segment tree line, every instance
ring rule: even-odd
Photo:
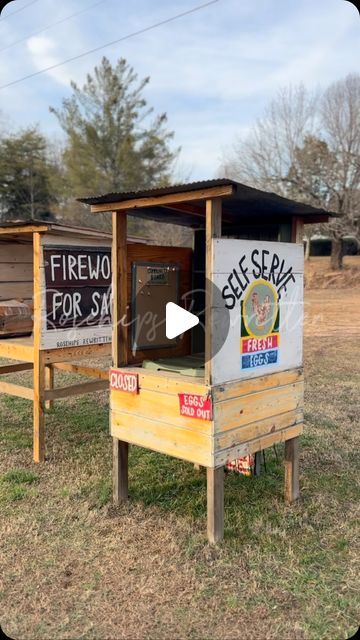
[[[47,139],[35,125],[10,134],[0,128],[0,220],[39,219],[59,218],[69,223],[110,229],[109,216],[93,216],[74,198],[101,193],[135,190],[167,185],[174,180],[174,165],[180,150],[173,147],[174,132],[169,130],[166,113],[156,114],[144,98],[144,90],[150,78],[140,79],[125,59],[119,59],[113,67],[105,56],[81,86],[71,82],[72,96],[63,100],[60,108],[49,107],[64,133],[64,142],[58,145]],[[351,74],[322,91],[310,92],[303,86],[282,88],[270,102],[263,115],[255,123],[246,137],[238,138],[224,156],[221,174],[249,185],[339,213],[328,225],[320,225],[315,229],[332,237],[332,267],[339,268],[342,264],[343,237],[350,235],[360,244],[360,74]],[[157,225],[132,220],[131,232],[174,242],[188,242],[186,230],[173,229],[167,233]]]
[[[149,78],[140,80],[132,67],[121,57],[113,67],[105,56],[92,74],[88,74],[84,85],[80,88],[75,82],[71,83],[72,95],[63,100],[60,109],[50,108],[64,133],[64,143],[60,145],[47,140],[37,126],[29,127],[11,134],[0,131],[0,221],[36,219],[49,220],[59,218],[64,221],[84,226],[95,226],[111,230],[110,216],[91,216],[85,207],[76,201],[76,197],[82,197],[110,192],[139,190],[169,184],[179,150],[172,147],[174,132],[168,129],[166,113],[157,114],[148,106],[143,94]],[[151,234],[153,227],[133,220],[130,225],[133,233]]]

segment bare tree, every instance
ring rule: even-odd
[[[311,94],[302,86],[280,90],[261,118],[255,124],[247,138],[238,140],[235,144],[231,155],[225,159],[222,168],[225,175],[238,179],[258,188],[271,191],[339,213],[341,217],[333,220],[326,228],[332,239],[332,268],[342,268],[342,238],[346,235],[351,235],[359,241],[360,181],[360,75],[353,74],[330,86],[322,95],[318,92]]]
[[[342,239],[346,234],[354,237],[360,245],[360,90],[360,74],[350,74],[344,79],[332,84],[324,94],[320,108],[323,135],[331,152],[336,160],[336,170],[331,177],[331,193],[329,207],[340,214],[342,218],[334,219],[329,226],[333,241],[332,256],[332,268],[339,268],[342,264]]]
[[[272,190],[282,195],[287,195],[287,176],[294,159],[295,151],[301,144],[307,134],[314,132],[316,107],[319,95],[308,93],[302,84],[298,87],[289,87],[280,89],[265,111],[263,116],[258,119],[247,137],[236,141],[230,155],[223,160],[222,170],[228,177],[239,178],[251,186],[266,190]]]

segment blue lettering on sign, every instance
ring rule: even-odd
[[[268,365],[277,363],[278,359],[278,349],[269,351],[243,355],[242,358],[242,369],[245,369]]]

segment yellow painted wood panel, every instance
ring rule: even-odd
[[[217,403],[213,406],[215,433],[232,429],[252,423],[256,421],[264,419],[303,407],[303,381],[280,387],[266,390]]]
[[[153,418],[160,422],[168,423],[175,426],[187,428],[197,432],[212,434],[212,422],[180,415],[180,408],[178,395],[152,391],[152,390],[141,389],[139,394],[132,394],[120,391],[111,390],[111,407],[113,415],[124,412],[141,416]]]
[[[273,445],[298,436],[303,432],[303,424],[298,424],[293,426],[263,437],[257,438],[247,443],[232,447],[216,452],[214,458],[214,465],[217,467],[225,464],[239,457],[247,455],[267,448]]]
[[[111,418],[111,435],[123,441],[137,445],[195,463],[205,466],[213,466],[212,462],[211,447],[211,436],[195,431],[160,422],[155,419],[146,418],[142,416],[124,413],[112,413]]]
[[[278,387],[304,380],[302,368],[299,368],[268,375],[248,380],[237,381],[213,387],[213,399],[215,403],[253,393],[267,389]]]
[[[127,367],[117,369],[126,373],[133,373],[139,375],[139,385],[140,389],[146,389],[150,391],[159,391],[170,394],[187,393],[199,395],[206,395],[210,392],[211,387],[203,383],[203,378],[179,375],[178,373],[172,372],[156,371],[146,370],[139,367]]]
[[[299,423],[303,423],[303,414],[302,410],[294,410],[272,417],[252,423],[248,425],[236,428],[229,431],[225,431],[215,436],[214,441],[214,450],[217,451],[240,445],[257,438],[262,437]]]
[[[14,384],[8,382],[0,381],[0,393],[4,393],[13,396],[19,397],[30,400],[33,400],[34,396],[34,392],[33,389]]]
[[[34,350],[32,342],[32,337],[23,337],[25,338],[0,339],[0,358],[8,358],[28,362],[34,362]]]

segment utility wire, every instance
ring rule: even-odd
[[[4,17],[0,19],[0,23],[1,23],[5,20],[6,20],[12,16],[24,10],[31,5],[32,5],[40,0],[31,0],[30,2],[18,9],[10,13]]]
[[[77,16],[86,12],[99,5],[103,3],[108,0],[98,0],[98,1],[85,8],[82,9],[59,20],[55,22],[51,23],[44,27],[25,36],[18,40],[11,43],[0,49],[0,53],[12,47],[25,41],[29,38],[33,36],[37,35],[53,27],[63,23]]]
[[[112,41],[94,48],[55,64],[49,66],[33,73],[27,75],[11,82],[0,86],[0,90],[4,89],[54,69],[79,59],[108,47],[136,36],[142,34],[191,14],[201,10],[220,1],[221,0],[211,0],[203,4],[198,5],[186,11],[143,28]]]

